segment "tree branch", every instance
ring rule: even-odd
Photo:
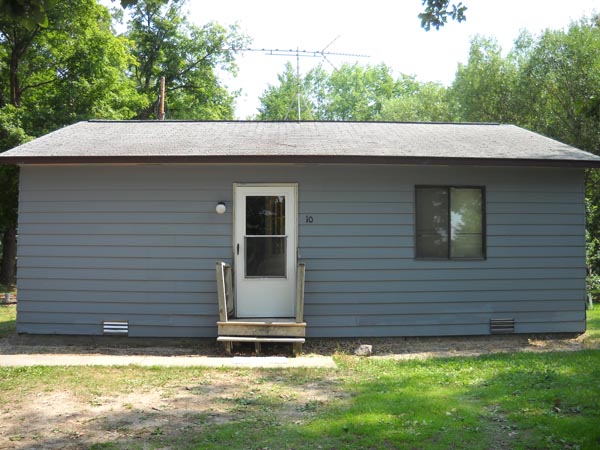
[[[54,78],[54,79],[41,82],[29,85],[23,86],[20,90],[21,94],[27,90],[36,88],[50,84],[57,82],[60,78]]]

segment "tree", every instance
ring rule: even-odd
[[[401,75],[396,82],[393,97],[383,102],[381,111],[377,116],[377,120],[392,121],[417,122],[421,121],[426,122],[453,122],[456,118],[453,112],[453,108],[446,88],[438,83],[430,82],[420,82],[413,76],[405,75]]]
[[[381,108],[382,102],[393,93],[394,83],[390,70],[386,65],[374,66],[344,65],[331,73],[326,72],[321,66],[312,69],[303,77],[298,78],[290,63],[287,63],[284,72],[278,76],[279,85],[268,87],[260,98],[261,102],[258,120],[298,120],[297,99],[300,95],[301,120],[373,120]]]
[[[0,0],[0,15],[11,21],[17,21],[27,28],[32,29],[39,27],[46,28],[51,20],[49,12],[53,10],[59,0]],[[137,0],[120,0],[121,5],[124,9],[137,3]]]
[[[6,15],[0,17],[0,152],[26,141],[33,136],[39,136],[57,128],[86,118],[130,118],[140,99],[125,72],[129,58],[125,40],[114,36],[111,30],[111,18],[108,10],[92,0],[72,0],[68,2],[44,2],[47,24],[41,26],[28,20]],[[3,167],[0,171],[0,232],[2,236],[2,250],[1,279],[4,284],[13,285],[15,276],[15,264],[18,170],[13,167]]]
[[[529,58],[522,71],[522,94],[529,107],[523,119],[524,125],[542,133],[596,154],[600,154],[600,116],[599,112],[600,84],[600,32],[596,19],[590,20],[585,19],[571,25],[567,30],[546,30],[529,51]],[[600,214],[597,209],[600,204],[600,170],[588,170],[586,174],[587,238],[587,262],[590,273],[590,279],[597,279],[600,272]]]
[[[459,115],[462,120],[473,121],[514,123],[518,121],[519,113],[516,107],[515,93],[518,77],[518,68],[511,56],[503,57],[501,48],[495,39],[478,36],[472,40],[467,65],[459,64],[452,87],[451,97],[459,109]]]
[[[421,27],[427,31],[429,31],[433,26],[437,31],[447,23],[448,18],[455,20],[459,23],[467,19],[465,13],[468,8],[461,3],[453,3],[449,0],[422,0],[422,4],[425,8],[425,10],[417,16],[421,19]]]
[[[394,95],[395,82],[390,68],[383,64],[372,66],[355,65],[342,65],[338,70],[334,70],[330,75],[327,83],[326,98],[322,100],[325,105],[323,109],[324,120],[374,120],[381,113],[383,102]]]
[[[343,65],[337,70],[329,73],[319,66],[311,70],[299,80],[291,65],[287,63],[284,73],[279,75],[279,85],[268,87],[260,98],[261,104],[257,118],[261,120],[297,120],[298,116],[296,106],[298,89],[300,85],[301,120],[353,120],[362,121],[377,120],[400,121],[450,121],[452,117],[445,88],[437,83],[421,83],[412,76],[402,74],[395,80],[390,68],[383,64],[375,66]]]
[[[596,19],[584,19],[570,25],[568,30],[546,30],[537,40],[525,31],[516,39],[513,49],[505,57],[495,39],[476,37],[472,42],[467,65],[459,65],[450,93],[462,120],[475,121],[494,121],[517,124],[557,139],[585,150],[600,154],[600,136],[598,132],[600,120],[600,34]]]
[[[136,116],[141,119],[156,117],[156,101],[159,90],[160,77],[164,76],[166,80],[166,98],[169,111],[169,117],[179,119],[233,119],[234,97],[221,83],[216,74],[217,68],[235,73],[234,57],[236,53],[247,45],[248,38],[239,33],[236,26],[225,28],[215,23],[210,23],[200,27],[189,24],[181,12],[182,0],[140,0],[133,6],[126,36],[132,41],[132,53],[135,59],[129,67],[139,93],[145,97],[146,105],[138,110]]]
[[[2,257],[0,261],[0,285],[13,286],[16,273],[16,230],[18,203],[18,168],[14,166],[0,166],[0,253]],[[0,108],[0,152],[25,142],[30,139],[21,126],[18,109],[11,105]]]
[[[500,48],[494,40],[478,37],[473,40],[468,63],[459,67],[449,95],[461,120],[478,121],[496,121],[516,124],[596,154],[600,154],[600,51],[600,33],[598,27],[598,17],[572,23],[567,30],[546,30],[538,39],[525,32],[518,37],[511,52],[503,56]],[[600,214],[597,207],[600,202],[600,173],[596,170],[589,170],[586,174],[586,191],[588,250],[588,266],[592,273],[600,274]]]
[[[521,66],[520,95],[527,106],[522,117],[523,125],[585,150],[600,154],[600,115],[598,110],[600,94],[600,33],[596,20],[584,19],[569,26],[568,30],[546,30],[527,50],[527,59]]]
[[[260,98],[261,103],[257,117],[258,120],[314,120],[318,118],[316,111],[317,106],[310,96],[313,94],[313,75],[317,71],[312,71],[304,77],[298,77],[290,62],[285,65],[284,72],[278,75],[279,86],[275,86],[269,85]],[[300,117],[298,117],[298,101],[300,101]]]

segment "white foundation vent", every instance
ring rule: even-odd
[[[128,321],[102,321],[103,330],[103,334],[108,335],[128,335]]]

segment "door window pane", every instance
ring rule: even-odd
[[[478,188],[453,188],[450,190],[451,198],[451,209],[450,213],[451,221],[451,256],[455,258],[483,258],[483,246],[482,235],[483,228],[482,205],[482,191]]]
[[[417,188],[416,193],[416,239],[417,257],[438,258],[448,258],[448,190],[445,188]]]
[[[263,237],[259,236],[253,237],[249,236],[245,238],[245,247],[246,251],[245,258],[245,263],[246,277],[286,277],[286,237]]]
[[[246,235],[262,236],[267,235],[285,235],[285,196],[246,196]]]

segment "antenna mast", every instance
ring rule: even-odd
[[[300,59],[299,50],[297,47],[296,56],[296,65],[297,87],[297,120],[300,121],[301,119],[301,92],[300,69]]]
[[[312,51],[296,49],[285,50],[281,49],[254,49],[252,48],[244,49],[244,51],[262,52],[269,56],[296,56],[297,97],[297,107],[298,121],[301,121],[301,89],[302,91],[300,76],[300,57],[306,57],[321,58],[334,68],[335,71],[337,69],[326,56],[341,56],[361,58],[366,58],[370,57],[369,55],[346,53],[336,52],[329,52],[325,51],[341,36],[338,36],[321,50],[316,50]]]
[[[159,105],[158,120],[163,121],[165,120],[165,85],[166,83],[165,76],[162,76],[160,80],[160,84]]]

